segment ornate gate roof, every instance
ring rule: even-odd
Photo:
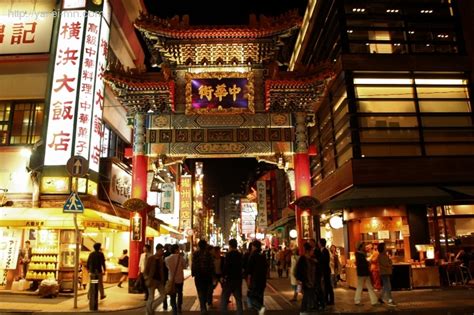
[[[257,19],[255,15],[251,15],[249,25],[235,26],[190,26],[188,17],[168,19],[142,15],[135,23],[135,27],[139,30],[145,40],[152,57],[171,65],[261,65],[275,60],[288,61],[291,53],[288,48],[292,47],[301,24],[302,20],[297,11],[293,10],[276,17],[261,16]]]

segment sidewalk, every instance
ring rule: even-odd
[[[85,312],[91,312],[89,309],[89,301],[87,298],[87,290],[78,290],[78,308],[74,310],[74,299],[72,294],[64,295],[62,294],[55,298],[42,298],[33,292],[18,291],[14,292],[8,291],[0,291],[0,314],[16,312],[22,313],[43,312],[62,312],[66,313]],[[126,286],[120,288],[115,284],[104,284],[106,298],[103,300],[99,300],[98,311],[105,312],[137,309],[145,306],[144,294],[129,294]],[[185,270],[185,278],[189,277],[191,273],[190,270]]]
[[[373,314],[379,313],[392,314],[398,313],[411,314],[429,314],[429,315],[454,313],[459,314],[474,314],[474,289],[460,286],[440,289],[429,289],[401,291],[393,291],[392,296],[397,305],[396,307],[390,307],[386,305],[371,306],[366,290],[362,295],[362,305],[356,306],[353,299],[356,290],[347,288],[344,282],[340,286],[334,290],[335,294],[335,306],[328,306],[325,313],[348,314],[372,313]],[[271,277],[268,281],[270,288],[277,292],[289,301],[293,296],[289,278],[278,278],[276,272],[272,272]],[[298,294],[298,301],[293,303],[298,310],[301,302],[302,295]]]

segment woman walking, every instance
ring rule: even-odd
[[[290,280],[293,292],[293,298],[289,301],[294,302],[298,301],[297,300],[298,292],[298,280],[296,279],[295,272],[297,263],[299,258],[298,253],[298,249],[294,248],[292,252],[291,258],[290,275]]]
[[[387,296],[387,305],[392,306],[397,306],[393,301],[391,293],[391,284],[390,280],[392,273],[392,262],[390,258],[387,254],[385,250],[385,243],[380,243],[377,248],[379,253],[378,260],[382,282],[383,285],[381,295],[379,299],[380,302],[384,302],[384,297]]]
[[[129,261],[128,250],[124,248],[122,256],[119,258],[118,263],[121,267],[120,267],[122,275],[119,282],[118,287],[122,288],[121,287],[122,283],[126,281],[128,277],[128,271]]]

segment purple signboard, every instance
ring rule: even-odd
[[[187,100],[186,113],[192,114],[197,113],[201,114],[210,113],[233,113],[254,112],[253,105],[253,77],[245,73],[204,73],[200,74],[187,74]]]

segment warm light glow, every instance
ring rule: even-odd
[[[22,148],[20,152],[21,156],[26,157],[24,158],[28,158],[30,157],[32,153],[30,149],[26,148]]]
[[[326,219],[326,214],[322,213],[324,214],[321,214],[321,219],[324,220]]]
[[[301,28],[299,33],[295,44],[295,48],[291,57],[289,65],[289,71],[293,71],[297,60],[298,60],[301,51],[301,47],[304,39],[306,35],[308,29],[309,23],[313,17],[314,8],[315,8],[317,1],[318,0],[309,0],[308,6],[307,6],[303,20],[302,28]]]
[[[375,78],[355,78],[354,80],[354,84],[374,84],[383,85],[388,84],[386,85],[392,84],[396,85],[394,84],[407,85],[412,84],[413,80],[411,79],[395,79]]]
[[[293,230],[290,230],[289,234],[290,238],[294,238],[293,239],[297,238],[297,231],[295,229],[291,229]]]
[[[415,79],[415,83],[418,85],[465,85],[467,84],[466,80],[462,79]]]
[[[329,221],[330,226],[334,229],[339,229],[343,227],[343,221],[342,217],[338,215],[335,215],[331,217]]]

